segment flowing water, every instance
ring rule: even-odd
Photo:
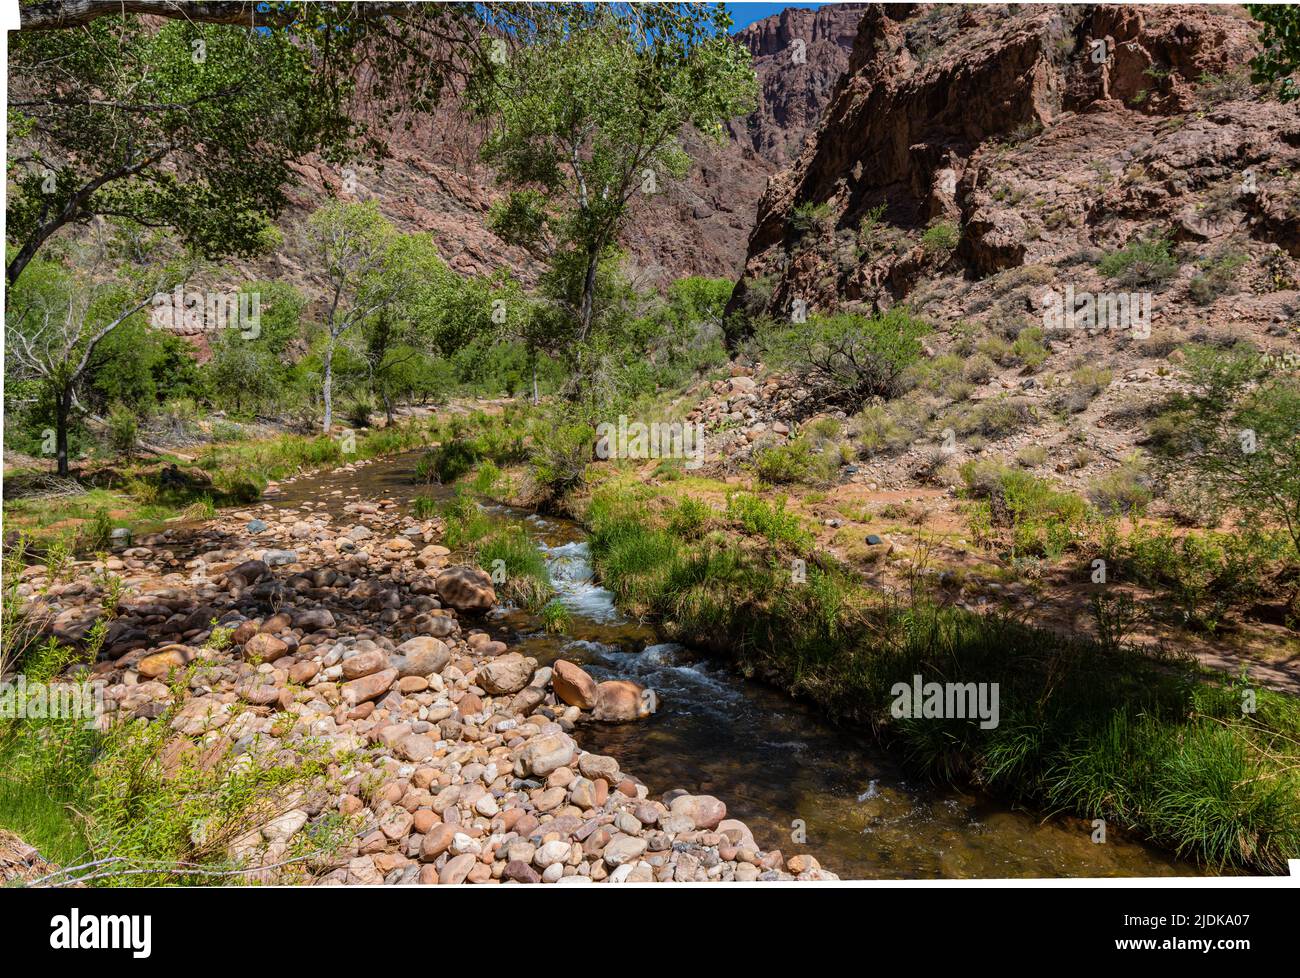
[[[631,678],[656,691],[660,709],[649,719],[625,725],[583,724],[575,734],[584,749],[613,756],[656,794],[674,788],[716,795],[727,803],[729,814],[747,822],[761,847],[809,853],[842,878],[1030,877],[1199,875],[1202,871],[1109,830],[1105,844],[1092,842],[1092,824],[1075,819],[1041,819],[990,797],[940,788],[907,775],[870,739],[825,723],[815,708],[731,672],[726,663],[672,643],[661,643],[648,625],[627,619],[614,605],[611,594],[594,582],[583,532],[575,523],[489,506],[504,518],[521,519],[546,555],[553,581],[572,618],[565,635],[547,635],[533,615],[508,607],[489,617],[489,628],[544,665],[562,657],[580,664],[598,679]],[[339,514],[348,499],[386,497],[405,503],[428,488],[413,485],[414,455],[288,483],[273,499],[278,506],[323,506]]]

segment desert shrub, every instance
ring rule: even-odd
[[[1020,449],[1016,456],[1016,463],[1024,468],[1034,468],[1041,467],[1047,461],[1047,449],[1040,445],[1029,445]]]
[[[829,221],[831,214],[830,204],[823,202],[813,202],[809,201],[795,206],[792,211],[790,221],[791,228],[796,234],[801,235],[821,229]]]
[[[954,223],[947,221],[938,221],[930,226],[921,236],[921,245],[928,255],[946,255],[955,249],[960,239],[960,230]]]
[[[1089,489],[1089,496],[1094,505],[1105,514],[1138,516],[1145,512],[1152,499],[1152,494],[1147,464],[1140,454],[1135,453],[1127,458],[1117,467],[1094,480]]]
[[[1110,385],[1114,376],[1109,369],[1086,365],[1073,370],[1069,378],[1069,388],[1058,397],[1056,403],[1059,409],[1072,413],[1082,413],[1100,392]]]
[[[1097,266],[1100,273],[1126,287],[1158,286],[1167,282],[1177,273],[1178,263],[1172,252],[1172,246],[1169,238],[1161,236],[1152,236],[1137,239],[1118,251],[1112,252],[1101,259]]]
[[[902,385],[909,388],[919,388],[941,396],[949,400],[961,400],[970,394],[971,386],[963,376],[966,361],[963,356],[952,353],[946,353],[927,359],[920,360],[907,370],[902,381]]]
[[[979,353],[1003,366],[1011,366],[1016,361],[1012,344],[1001,336],[991,335],[983,338],[975,345]]]
[[[1203,73],[1198,80],[1200,94],[1210,102],[1216,102],[1247,99],[1251,98],[1255,92],[1252,81],[1250,69],[1244,66],[1239,66],[1220,73]]]
[[[1041,327],[1034,326],[1023,329],[1012,344],[1012,354],[1022,363],[1031,370],[1037,370],[1046,360],[1050,354],[1043,342],[1044,333]]]
[[[869,317],[848,313],[814,316],[805,324],[770,325],[759,337],[759,344],[771,363],[791,370],[801,376],[820,401],[855,407],[872,397],[891,398],[901,392],[901,380],[908,367],[919,360],[923,351],[921,337],[930,331],[930,325],[913,316],[905,307],[897,306],[883,314]]]
[[[997,366],[988,355],[981,353],[966,361],[963,371],[963,377],[968,381],[975,384],[985,384],[993,377]]]
[[[859,444],[861,453],[865,458],[881,454],[896,454],[906,449],[916,436],[917,432],[902,422],[889,405],[875,404],[863,408],[850,422],[851,434]]]
[[[1204,306],[1212,303],[1219,297],[1233,291],[1237,272],[1247,263],[1247,256],[1239,253],[1226,252],[1212,258],[1206,259],[1199,263],[1199,271],[1188,284],[1188,295],[1196,304]]]
[[[1024,400],[1002,395],[997,397],[971,404],[960,405],[945,415],[941,423],[950,428],[960,437],[979,435],[989,438],[1003,438],[1025,427],[1033,419],[1031,404]]]

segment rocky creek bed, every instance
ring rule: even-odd
[[[240,842],[235,854],[270,868],[283,862],[297,835],[327,816],[350,816],[356,835],[315,876],[319,883],[351,884],[824,880],[848,877],[1166,875],[1196,872],[1143,846],[1117,839],[1096,846],[1083,823],[1042,822],[985,799],[911,784],[876,747],[821,722],[811,710],[677,646],[658,643],[649,627],[624,619],[589,574],[580,530],[565,522],[528,517],[572,620],[565,635],[547,635],[533,616],[498,604],[490,579],[474,568],[453,565],[438,522],[410,516],[412,458],[349,467],[288,484],[264,503],[138,541],[110,557],[108,569],[126,578],[126,596],[92,673],[107,683],[107,709],[128,716],[161,717],[169,700],[168,673],[201,659],[172,727],[201,749],[271,756],[308,737],[313,752],[364,759],[336,764],[336,789],[293,797],[284,814]],[[78,642],[99,616],[99,592],[86,564],[69,583],[46,585],[40,565],[26,569],[23,591],[48,606],[55,635]],[[213,621],[233,631],[226,650],[204,649]]]

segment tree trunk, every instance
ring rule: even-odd
[[[532,404],[535,406],[539,404],[539,393],[537,371],[536,352],[534,351],[530,355],[531,365],[532,391]]]
[[[332,373],[333,339],[331,338],[325,350],[324,357],[323,399],[324,409],[323,433],[328,436],[332,427]]]
[[[71,386],[58,393],[56,401],[56,438],[57,474],[61,477],[68,477],[69,473],[68,454],[68,423],[71,407]]]
[[[580,330],[576,352],[576,368],[572,383],[572,392],[575,400],[580,398],[586,386],[586,378],[584,374],[584,349],[588,339],[594,315],[594,299],[596,288],[600,249],[588,253],[586,270],[580,307]]]

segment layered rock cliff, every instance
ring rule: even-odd
[[[847,73],[840,80],[818,130],[790,169],[774,177],[762,199],[732,308],[783,316],[797,300],[813,311],[847,305],[880,308],[911,297],[922,281],[950,278],[969,283],[1015,267],[1064,265],[1092,248],[1115,249],[1141,235],[1158,235],[1203,247],[1185,252],[1192,262],[1231,242],[1248,255],[1252,270],[1297,256],[1295,170],[1300,133],[1295,107],[1278,104],[1250,86],[1248,63],[1256,49],[1257,28],[1237,7],[1008,5],[918,7],[873,6],[860,21]]]

